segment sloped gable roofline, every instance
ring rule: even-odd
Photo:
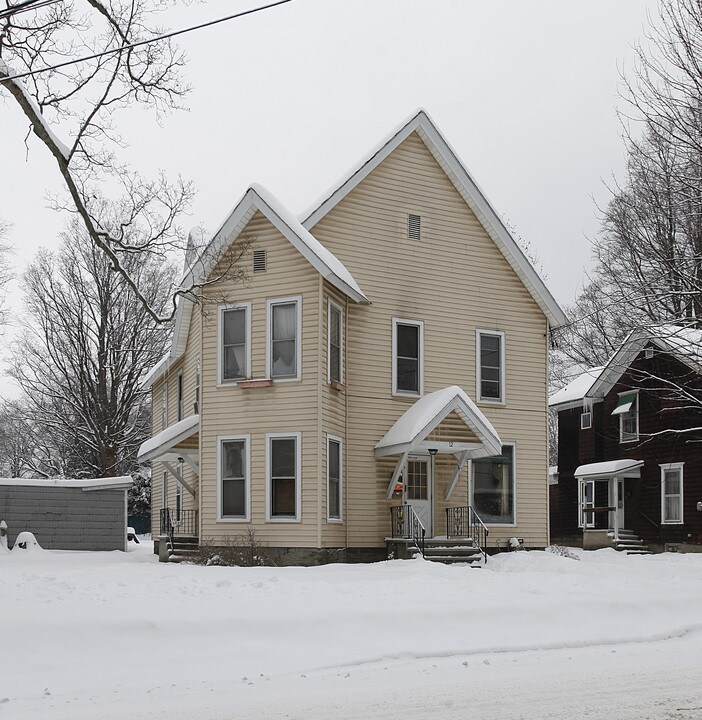
[[[394,132],[359,165],[355,167],[344,181],[312,210],[308,210],[302,224],[310,230],[377,167],[406,139],[414,132],[418,134],[508,262],[549,321],[551,328],[559,327],[567,322],[566,316],[489,202],[477,184],[465,169],[457,155],[442,135],[426,111],[421,108]]]
[[[656,333],[655,329],[640,329],[631,331],[614,354],[588,392],[586,396],[595,400],[604,398],[613,388],[638,355],[649,342],[653,343],[661,350],[673,356],[696,372],[702,374],[702,366],[670,340],[676,336],[671,334],[669,326],[660,327],[661,334]]]
[[[181,283],[181,287],[193,287],[205,282],[231,243],[241,232],[257,211],[261,212],[271,223],[305,258],[325,279],[357,303],[366,304],[370,302],[345,266],[329,251],[270,193],[260,185],[252,185],[229,214],[203,251],[186,272]],[[186,296],[181,296],[177,305],[171,350],[147,375],[142,383],[144,387],[151,387],[185,351],[194,301]]]

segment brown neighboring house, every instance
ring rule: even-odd
[[[651,330],[633,331],[607,364],[587,371],[550,397],[549,406],[558,412],[558,467],[550,482],[551,542],[564,544],[581,544],[590,548],[611,546],[626,550],[702,550],[702,444],[702,357],[700,346],[702,331],[668,324]]]
[[[263,188],[252,185],[215,234],[204,254],[190,266],[185,283],[212,278],[233,256],[242,237],[254,243],[238,265],[247,271],[246,283],[225,279],[201,289],[197,298],[180,298],[171,351],[147,376],[153,395],[153,437],[141,447],[139,458],[153,463],[153,532],[162,549],[186,534],[201,544],[222,545],[252,530],[280,564],[382,558],[422,539],[444,547],[447,534],[468,548],[477,533],[482,547],[495,548],[517,535],[531,548],[548,543],[547,450],[547,350],[550,329],[565,322],[564,315],[485,197],[425,112],[420,111],[388,137],[300,220]]]

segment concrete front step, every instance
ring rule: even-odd
[[[168,543],[168,561],[178,563],[198,557],[199,553],[199,538],[190,536],[174,536],[173,543]]]

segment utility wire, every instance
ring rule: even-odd
[[[53,4],[61,0],[24,0],[26,1],[14,5],[10,5],[0,10],[0,19],[6,19],[22,12],[38,9],[45,6]]]
[[[75,64],[108,55],[118,53],[190,32],[208,27],[288,3],[294,0],[279,0],[271,3],[197,25],[163,34],[159,36],[114,48],[80,58],[59,63],[55,65],[15,74],[8,77],[0,78],[0,83],[8,82]]]

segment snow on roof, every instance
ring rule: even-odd
[[[401,416],[381,440],[376,444],[375,449],[383,454],[393,454],[408,451],[415,442],[424,439],[453,409],[485,446],[491,456],[500,454],[502,446],[501,440],[491,423],[461,388],[454,385],[431,393],[420,398]]]
[[[683,360],[687,360],[692,362],[699,366],[702,366],[702,332],[697,328],[668,324],[654,328],[651,332],[651,339],[658,344],[662,343],[668,346],[670,351],[681,356]]]
[[[61,478],[0,478],[0,486],[45,487],[76,488],[86,490],[109,489],[117,489],[130,487],[133,483],[131,476],[117,476],[108,478],[79,479]]]
[[[137,458],[138,462],[142,463],[147,462],[159,456],[183,440],[189,437],[199,430],[199,414],[195,414],[187,417],[171,426],[168,427],[142,444],[138,451]]]
[[[580,401],[585,398],[588,392],[599,377],[605,366],[598,366],[585,371],[574,379],[564,387],[552,394],[549,398],[548,406],[552,407]]]
[[[616,477],[624,475],[631,477],[640,477],[640,468],[644,465],[644,461],[628,459],[610,461],[586,464],[578,467],[574,474],[574,478]]]
[[[341,180],[334,191],[326,193],[321,202],[307,213],[303,222],[304,226],[311,229],[402,143],[408,137],[414,132],[418,134],[482,225],[542,311],[548,318],[552,328],[565,324],[566,316],[487,198],[485,194],[464,167],[455,151],[441,134],[436,125],[425,110],[420,109],[392,132]]]

